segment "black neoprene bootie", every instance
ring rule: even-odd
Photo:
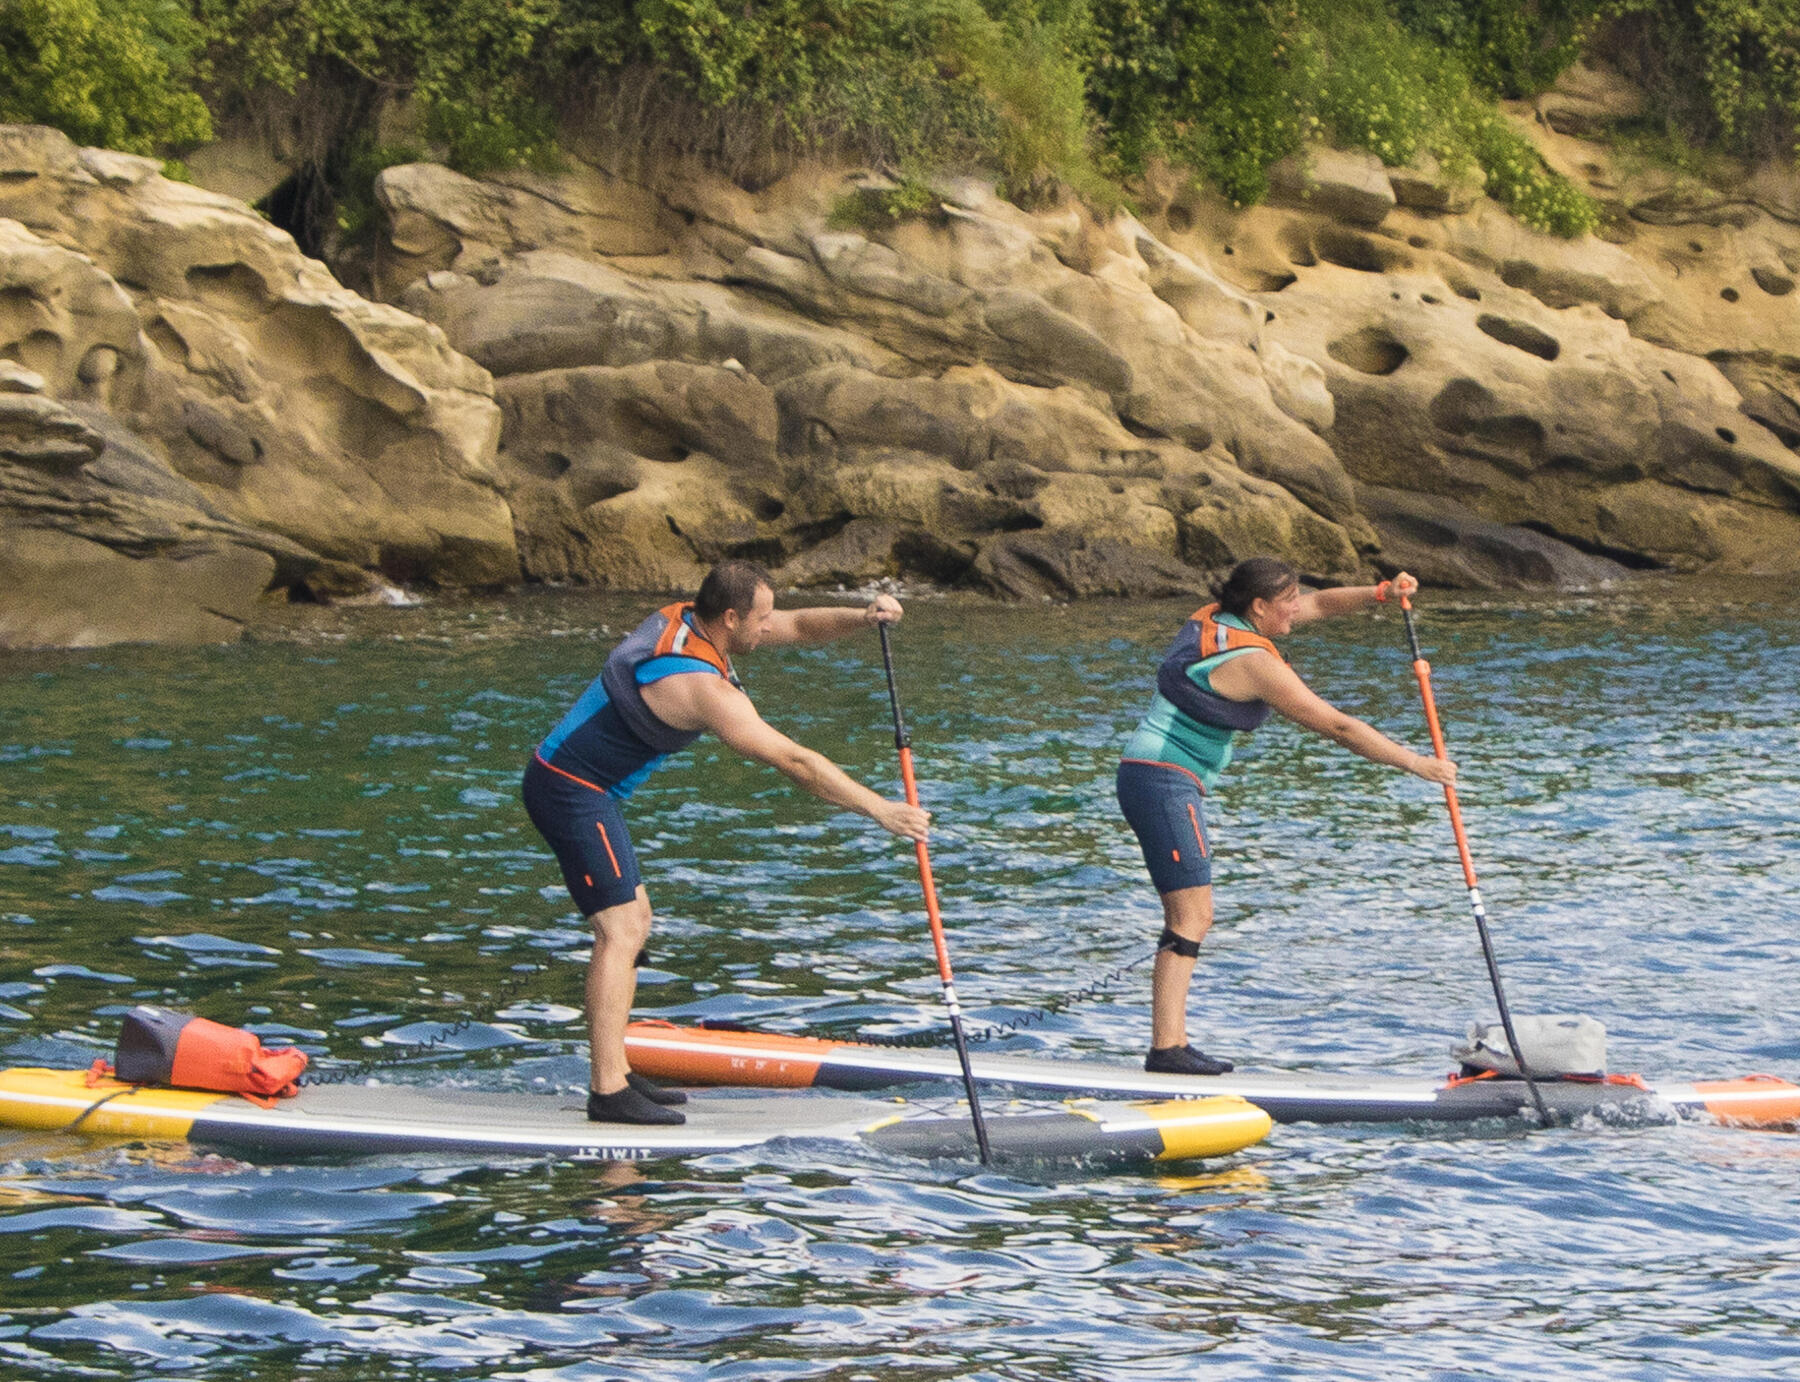
[[[655,1103],[627,1084],[618,1091],[605,1094],[589,1090],[587,1106],[588,1121],[646,1125],[679,1125],[685,1123],[685,1115]]]
[[[669,1089],[633,1071],[627,1073],[627,1082],[629,1087],[658,1105],[678,1105],[687,1102],[688,1096],[684,1091]]]
[[[1185,1075],[1216,1076],[1231,1071],[1234,1067],[1232,1061],[1209,1056],[1190,1045],[1176,1047],[1152,1048],[1144,1062],[1145,1072]]]

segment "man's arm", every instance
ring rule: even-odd
[[[660,719],[683,728],[708,730],[737,752],[777,769],[807,792],[831,804],[866,816],[897,836],[921,842],[928,840],[930,813],[903,801],[892,801],[859,784],[830,760],[781,733],[762,720],[748,696],[722,679],[707,673],[670,676],[645,688],[647,702]]]
[[[1402,572],[1391,581],[1368,587],[1344,587],[1315,591],[1302,596],[1293,620],[1295,626],[1320,619],[1357,611],[1404,595],[1409,597],[1418,590],[1418,581],[1407,572]]]
[[[768,633],[763,641],[767,645],[826,642],[873,626],[878,623],[895,623],[902,617],[902,606],[892,595],[881,594],[866,606],[828,606],[773,612]]]

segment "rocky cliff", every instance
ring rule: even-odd
[[[0,646],[234,638],[266,590],[349,593],[368,588],[371,572],[450,585],[505,583],[519,577],[511,519],[492,466],[500,421],[489,377],[422,321],[352,293],[242,203],[161,177],[156,161],[76,147],[50,129],[0,126]]]
[[[1135,214],[1098,219],[1073,205],[1028,215],[975,179],[945,180],[929,213],[897,221],[882,214],[884,183],[865,170],[807,166],[754,193],[688,166],[625,169],[607,149],[575,147],[563,172],[475,181],[428,163],[388,169],[376,184],[386,223],[369,303],[349,293],[238,203],[162,180],[145,161],[73,149],[42,131],[10,131],[1,142],[0,332],[0,528],[12,597],[0,590],[0,643],[158,634],[82,613],[74,571],[103,566],[170,605],[166,633],[206,637],[245,615],[260,590],[341,592],[360,571],[447,585],[562,579],[641,589],[686,588],[720,555],[755,556],[796,586],[904,575],[1016,597],[1190,592],[1213,570],[1254,552],[1279,552],[1322,581],[1406,565],[1431,580],[1472,585],[1597,582],[1636,569],[1743,573],[1800,569],[1800,184],[1771,172],[1721,188],[1620,159],[1594,137],[1628,101],[1600,75],[1577,68],[1554,93],[1513,113],[1554,163],[1607,204],[1605,234],[1571,242],[1532,233],[1434,166],[1395,169],[1324,149],[1277,171],[1270,204],[1238,211],[1172,179],[1143,188]]]

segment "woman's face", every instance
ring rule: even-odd
[[[1299,584],[1295,583],[1271,599],[1258,598],[1252,601],[1249,611],[1250,623],[1265,637],[1279,637],[1291,632],[1294,618],[1299,608],[1301,596]]]

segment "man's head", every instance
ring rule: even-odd
[[[757,562],[730,560],[716,564],[704,579],[694,601],[694,615],[715,632],[722,634],[722,650],[729,655],[753,651],[767,632],[774,607],[771,577]]]

